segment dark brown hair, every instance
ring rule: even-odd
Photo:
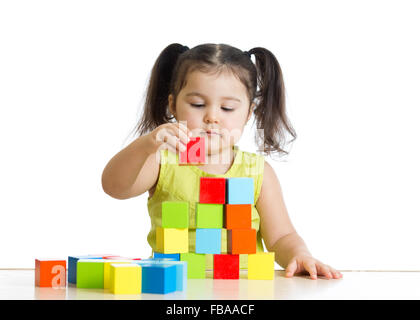
[[[187,73],[197,70],[208,73],[230,71],[245,85],[251,106],[254,101],[256,106],[254,112],[257,128],[263,129],[263,137],[257,132],[254,139],[261,151],[267,154],[288,154],[282,148],[286,141],[287,131],[292,137],[291,143],[296,139],[296,134],[286,115],[285,102],[285,90],[281,68],[275,56],[268,50],[261,47],[257,47],[245,52],[226,44],[202,44],[190,49],[178,43],[169,45],[161,52],[152,69],[149,82],[142,116],[136,125],[135,131],[139,136],[151,131],[162,124],[173,121],[173,117],[168,110],[168,94],[173,94],[174,102],[181,90],[186,84]],[[255,58],[255,65],[251,59],[252,53]]]

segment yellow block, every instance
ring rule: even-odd
[[[105,261],[104,262],[104,289],[109,289],[110,287],[110,265],[113,264],[125,264],[132,263],[132,260],[114,260],[110,259]]]
[[[261,252],[254,254],[248,254],[248,279],[259,280],[274,280],[274,252]]]
[[[136,264],[110,264],[110,291],[114,294],[141,294],[142,280],[141,266]]]
[[[188,228],[168,228],[156,227],[156,240],[157,252],[162,253],[188,253]]]

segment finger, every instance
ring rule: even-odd
[[[167,128],[161,128],[161,130],[160,128],[156,134],[156,141],[161,142],[166,142],[166,138],[169,134],[169,132]]]
[[[178,127],[187,137],[191,137],[191,133],[189,129],[188,130],[187,122],[185,121],[181,121],[177,124]]]
[[[180,141],[178,137],[172,135],[168,135],[167,137],[167,141],[166,142],[170,145],[176,150],[178,150],[182,152],[186,150],[186,145],[185,145]]]
[[[337,279],[341,278],[342,276],[342,274],[340,272],[333,268],[330,268],[334,278]]]
[[[311,279],[315,280],[316,278],[317,280],[317,271],[315,263],[311,261],[305,261],[303,262],[305,270],[310,274]]]
[[[181,140],[183,144],[187,145],[189,141],[189,137],[188,136],[187,131],[184,130],[181,125],[180,126],[176,128],[176,136]]]
[[[323,275],[328,279],[328,280],[332,278],[332,273],[330,271],[329,267],[326,265],[321,263],[316,265],[318,274]]]
[[[297,262],[295,258],[294,260],[292,260],[289,264],[286,269],[286,277],[293,277],[293,276],[296,271],[297,267]]]
[[[327,269],[328,267],[331,274],[332,274],[332,278],[337,279],[341,278],[342,276],[342,274],[340,272],[328,265],[326,265]]]

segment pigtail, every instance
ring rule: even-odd
[[[142,135],[151,131],[160,125],[168,122],[173,119],[168,110],[168,99],[171,79],[174,67],[180,55],[189,48],[177,43],[173,43],[165,48],[158,57],[152,69],[148,86],[146,96],[142,118],[139,123],[135,133]]]
[[[248,51],[255,56],[255,63],[257,71],[257,83],[258,87],[255,98],[258,100],[254,111],[255,119],[258,128],[263,130],[258,131],[255,138],[257,143],[265,153],[270,153],[289,154],[282,148],[286,142],[286,131],[293,137],[289,143],[296,139],[296,133],[289,121],[286,114],[285,99],[285,90],[282,72],[279,63],[273,54],[265,48],[258,47]]]

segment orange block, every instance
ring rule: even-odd
[[[256,230],[251,228],[247,229],[227,229],[227,245],[229,254],[256,254]]]
[[[39,287],[66,287],[66,260],[47,260],[35,259],[35,285]]]
[[[224,209],[225,210],[224,215],[224,228],[229,229],[248,229],[252,226],[251,222],[252,210],[251,204],[225,204]]]

